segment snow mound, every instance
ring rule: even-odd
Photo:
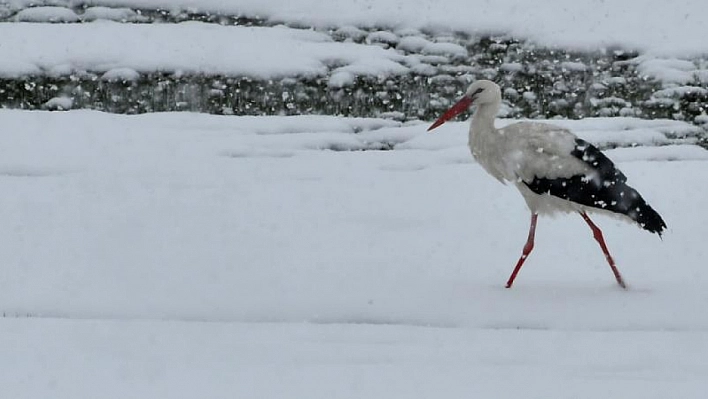
[[[328,86],[334,88],[340,88],[353,85],[357,77],[351,72],[345,71],[339,70],[341,71],[334,72],[331,76],[328,81]]]
[[[577,72],[584,72],[587,70],[587,66],[585,64],[578,62],[571,62],[567,61],[561,63],[561,67],[564,71]]]
[[[523,70],[523,65],[520,63],[504,63],[500,65],[500,70],[507,72],[519,72]]]
[[[101,79],[109,81],[124,81],[122,82],[130,81],[134,81],[140,79],[140,74],[136,70],[129,68],[114,68],[104,73],[101,77]]]
[[[73,100],[68,97],[54,97],[46,102],[43,107],[44,108],[50,110],[57,110],[62,111],[71,109],[73,106]]]
[[[99,20],[107,20],[121,22],[144,22],[146,19],[142,17],[135,11],[129,8],[115,8],[99,6],[85,8],[84,14],[81,14],[81,20],[88,22]]]
[[[43,6],[39,7],[34,7],[21,10],[15,16],[15,21],[20,22],[37,22],[64,23],[79,22],[80,18],[73,10],[64,7]]]
[[[367,32],[354,26],[343,26],[337,29],[332,33],[334,38],[341,40],[347,40],[359,42],[365,40],[363,39],[367,36]]]
[[[698,68],[694,62],[675,58],[663,58],[651,56],[641,56],[631,61],[637,64],[637,68],[639,72],[649,77],[656,79],[665,84],[672,84],[685,85],[689,83],[701,82],[704,83],[703,77],[708,76],[708,69]]]
[[[384,44],[388,46],[395,46],[399,41],[398,36],[391,32],[385,31],[376,31],[369,33],[366,37],[366,43],[371,44]]]
[[[459,57],[467,57],[468,53],[466,49],[458,44],[452,43],[429,43],[422,48],[422,53],[424,54],[437,55]]]
[[[397,49],[408,52],[413,53],[417,53],[422,52],[424,48],[425,48],[433,43],[423,37],[417,36],[410,36],[404,37],[398,42]]]

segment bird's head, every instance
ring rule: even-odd
[[[466,92],[460,100],[449,109],[428,128],[429,131],[434,129],[461,113],[468,110],[472,105],[498,104],[501,100],[501,90],[497,84],[488,80],[479,80],[472,83],[468,88]]]

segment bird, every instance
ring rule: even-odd
[[[600,214],[609,215],[634,224],[649,232],[658,234],[660,238],[666,227],[664,220],[644,199],[637,190],[627,184],[627,178],[605,154],[592,144],[578,137],[569,130],[549,123],[525,121],[514,123],[499,129],[493,125],[502,100],[500,87],[490,80],[477,80],[470,85],[463,96],[427,129],[431,131],[461,113],[474,109],[469,129],[469,145],[472,155],[485,171],[504,184],[513,184],[523,197],[531,213],[531,219],[528,236],[521,255],[506,284],[506,288],[511,288],[521,268],[533,249],[538,215],[578,213],[590,228],[609,265],[618,285],[624,289],[628,288],[606,244],[602,231],[590,218],[588,214]]]

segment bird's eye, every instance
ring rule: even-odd
[[[479,88],[473,93],[472,93],[471,97],[473,97],[482,92],[483,92],[484,89],[483,88]]]

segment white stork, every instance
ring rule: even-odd
[[[436,128],[455,116],[469,109],[472,105],[476,105],[469,131],[469,146],[473,156],[486,171],[502,183],[510,182],[514,184],[525,200],[531,212],[531,221],[528,238],[520,258],[506,284],[507,289],[511,287],[521,267],[533,248],[538,214],[545,214],[578,212],[591,229],[605,256],[619,285],[627,287],[608,250],[601,231],[589,217],[588,213],[604,213],[637,224],[642,228],[660,236],[666,225],[660,215],[650,207],[635,189],[626,184],[626,177],[599,149],[574,135],[569,130],[549,124],[533,122],[518,122],[501,129],[494,128],[494,121],[501,102],[501,92],[499,86],[492,81],[480,80],[470,85],[464,96],[429,127],[428,131]]]

